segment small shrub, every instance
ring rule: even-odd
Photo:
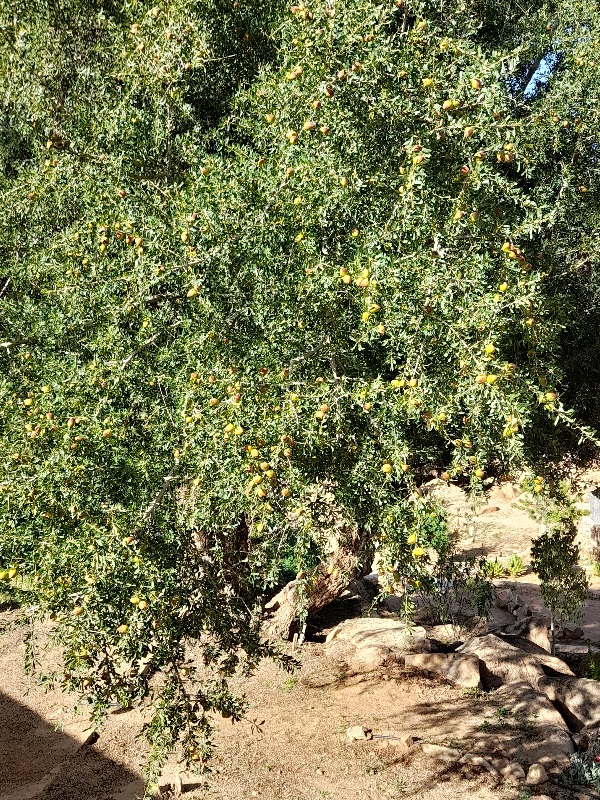
[[[592,575],[595,577],[600,577],[600,561],[595,561],[592,567]]]
[[[589,648],[588,655],[588,660],[585,675],[585,677],[600,681],[600,652],[593,652]]]
[[[590,742],[587,750],[582,753],[576,753],[571,756],[569,766],[564,772],[561,777],[564,782],[581,786],[588,786],[600,791],[600,738],[596,735]]]
[[[521,557],[517,554],[513,554],[507,560],[505,569],[511,577],[516,578],[521,576],[526,573],[526,569],[523,561]]]
[[[488,578],[482,572],[482,566],[473,560],[459,562],[452,551],[447,551],[432,567],[431,573],[420,580],[417,606],[422,609],[433,624],[450,624],[465,627],[472,623],[474,617],[487,617],[493,602],[493,587]]]

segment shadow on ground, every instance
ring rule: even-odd
[[[80,723],[71,733],[68,729],[56,729],[29,708],[0,692],[0,797],[4,800],[133,800],[143,793],[143,783],[134,772],[102,755],[94,746],[97,736],[90,731],[84,731]]]

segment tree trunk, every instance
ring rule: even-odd
[[[337,548],[326,563],[321,564],[307,575],[290,582],[274,597],[265,606],[266,617],[263,627],[265,634],[270,638],[278,638],[291,639],[300,628],[300,619],[313,615],[326,605],[334,600],[345,590],[352,579],[363,576],[369,572],[372,555],[366,535],[355,533],[338,538]]]

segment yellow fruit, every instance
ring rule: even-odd
[[[75,617],[80,616],[83,612],[84,609],[80,606],[77,606],[73,608],[71,612],[71,616]]]
[[[493,384],[494,383],[498,380],[498,376],[493,374],[488,374],[486,378],[486,382],[489,384]]]
[[[118,625],[117,631],[119,634],[123,634],[127,633],[128,629],[128,625],[127,624],[123,624],[119,626]]]
[[[267,113],[265,117],[266,121],[270,124],[274,122],[275,118],[274,114],[270,113]]]
[[[422,85],[426,88],[431,87],[433,84],[433,79],[429,77],[422,79]]]
[[[490,343],[491,344],[486,344],[484,349],[487,354],[490,355],[494,353],[496,349],[494,345]]]
[[[499,287],[498,287],[500,292],[504,292],[508,289],[508,285],[506,282],[502,282],[504,283],[501,283]]]
[[[484,470],[480,468],[477,468],[474,473],[477,478],[483,478],[485,474]]]
[[[418,379],[413,377],[408,382],[409,386],[412,388],[416,388],[418,385]]]
[[[348,186],[348,181],[347,177],[342,177],[340,180],[340,182],[341,186],[345,188],[346,187]]]
[[[249,452],[250,456],[253,458],[258,458],[260,455],[259,451],[255,448],[251,448]]]
[[[12,580],[18,576],[18,569],[14,568],[9,568],[8,571],[8,578]]]
[[[480,79],[476,78],[471,78],[470,82],[471,86],[474,90],[478,90],[481,89],[482,83]]]
[[[33,402],[32,398],[27,398],[23,400],[23,406],[29,407],[30,406],[34,403]]]
[[[383,473],[387,474],[391,473],[393,469],[392,465],[388,462],[387,462],[382,465],[381,470]]]
[[[449,110],[454,107],[453,106],[453,101],[449,99],[443,102],[442,106],[443,110]]]
[[[407,538],[407,543],[410,544],[416,544],[417,540],[417,534],[415,533],[411,533]]]
[[[192,298],[198,295],[198,289],[195,287],[193,287],[188,290],[187,295],[188,298]]]
[[[412,550],[412,553],[413,557],[420,557],[424,556],[426,551],[421,547],[417,547]]]
[[[147,601],[143,600],[141,600],[138,604],[138,608],[143,611],[148,609],[149,605]]]
[[[140,601],[140,597],[137,595],[133,595],[130,599],[130,603],[134,605],[138,605]]]

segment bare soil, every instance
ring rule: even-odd
[[[493,727],[498,713],[492,697],[479,698],[424,675],[384,674],[323,688],[311,688],[301,680],[322,659],[323,645],[310,641],[301,649],[302,670],[291,676],[266,662],[253,677],[238,684],[251,703],[247,721],[232,726],[226,719],[216,721],[215,753],[207,780],[183,773],[183,798],[212,800],[245,800],[256,797],[266,800],[382,800],[402,798],[425,800],[458,800],[468,796],[474,800],[519,800],[519,789],[496,783],[495,778],[479,768],[448,764],[425,757],[417,746],[405,751],[400,742],[406,734],[445,744],[469,747],[481,739],[484,721]],[[141,768],[146,756],[145,743],[136,737],[148,711],[143,709],[111,714],[99,737],[92,736],[83,708],[76,712],[73,698],[55,690],[46,692],[24,673],[24,630],[17,627],[0,636],[0,796],[3,800],[132,800],[142,794]],[[530,541],[538,532],[537,524],[521,507],[515,488],[495,489],[482,505],[473,509],[458,489],[447,487],[434,489],[443,492],[459,534],[460,547],[463,553],[501,559],[518,552],[528,564]],[[582,622],[584,637],[600,644],[600,578],[593,578]],[[531,607],[543,609],[536,576],[527,574],[517,579],[498,581],[517,589]],[[373,741],[348,743],[344,732],[352,725],[362,725],[375,733]],[[541,792],[557,800],[574,796],[549,783]],[[164,772],[165,783],[180,771],[174,760]],[[586,550],[589,521],[581,522],[581,545]],[[337,607],[326,622],[332,626],[346,606]],[[517,724],[507,732],[514,738],[528,733]],[[600,485],[600,473],[589,476],[590,484]],[[0,615],[0,624],[9,620],[10,614]]]

